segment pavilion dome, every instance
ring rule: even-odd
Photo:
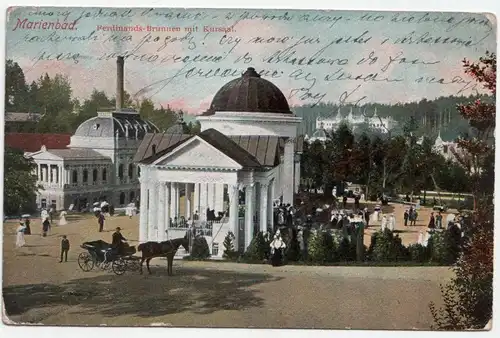
[[[271,113],[288,114],[292,114],[287,101],[284,95],[278,87],[271,82],[262,78],[253,68],[248,68],[241,77],[230,81],[225,85],[215,94],[210,107],[203,115],[214,115],[217,111],[240,112]]]

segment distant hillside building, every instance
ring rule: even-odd
[[[311,143],[317,140],[323,142],[327,139],[327,131],[335,131],[342,123],[346,123],[351,127],[353,131],[362,126],[364,126],[372,130],[385,134],[395,126],[396,122],[390,117],[380,117],[377,113],[376,107],[373,113],[374,114],[366,113],[366,110],[362,112],[358,109],[358,114],[354,114],[352,107],[346,116],[343,116],[339,107],[336,116],[326,117],[318,117],[316,120],[316,129],[312,136],[305,135],[305,140],[310,143]]]

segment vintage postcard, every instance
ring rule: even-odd
[[[3,322],[12,325],[72,325],[427,330],[482,330],[491,328],[493,294],[493,205],[496,98],[497,22],[494,14],[443,12],[388,12],[316,10],[36,7],[12,7],[7,10],[6,38],[3,260]]]

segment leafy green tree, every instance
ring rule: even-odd
[[[72,132],[72,123],[74,118],[73,111],[73,102],[71,86],[67,77],[57,74],[52,78],[46,74],[40,77],[37,83],[36,100],[40,107],[40,113],[44,115],[37,125],[36,132],[41,133],[68,133]]]
[[[175,123],[177,122],[179,117],[177,113],[169,108],[168,106],[166,110],[164,107],[158,108],[160,109],[155,108],[154,103],[149,99],[145,99],[140,103],[139,110],[140,114],[142,118],[150,121],[156,125],[160,130],[164,132]]]
[[[307,143],[304,144],[304,150],[302,156],[301,167],[302,177],[308,181],[311,185],[317,189],[323,185],[323,177],[325,164],[324,159],[324,155],[325,149],[322,143],[318,141],[316,141],[311,144]]]
[[[36,195],[39,188],[36,183],[38,177],[35,175],[36,165],[32,159],[25,158],[21,150],[6,147],[4,155],[4,213],[11,215],[34,210]]]
[[[5,110],[8,112],[24,112],[29,108],[28,99],[28,87],[26,83],[24,73],[18,63],[11,60],[7,60],[6,63],[5,86]]]

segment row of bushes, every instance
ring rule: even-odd
[[[460,251],[460,242],[447,231],[433,233],[430,237],[426,247],[419,244],[412,244],[407,247],[403,245],[400,236],[387,229],[372,234],[370,246],[367,248],[363,243],[363,233],[354,233],[350,235],[338,230],[328,231],[314,231],[304,234],[304,239],[307,244],[305,250],[301,250],[299,243],[294,232],[291,237],[286,231],[282,233],[283,239],[287,245],[285,252],[286,261],[324,265],[332,263],[357,261],[386,262],[409,262],[424,263],[429,262],[444,265],[452,265],[456,260]],[[233,233],[228,233],[223,243],[224,249],[223,257],[228,260],[236,260],[257,263],[263,263],[268,261],[270,254],[270,242],[272,238],[259,232],[253,239],[243,256],[234,249],[234,237]],[[200,236],[194,239],[190,255],[191,259],[203,260],[210,257],[209,247],[205,238]]]

